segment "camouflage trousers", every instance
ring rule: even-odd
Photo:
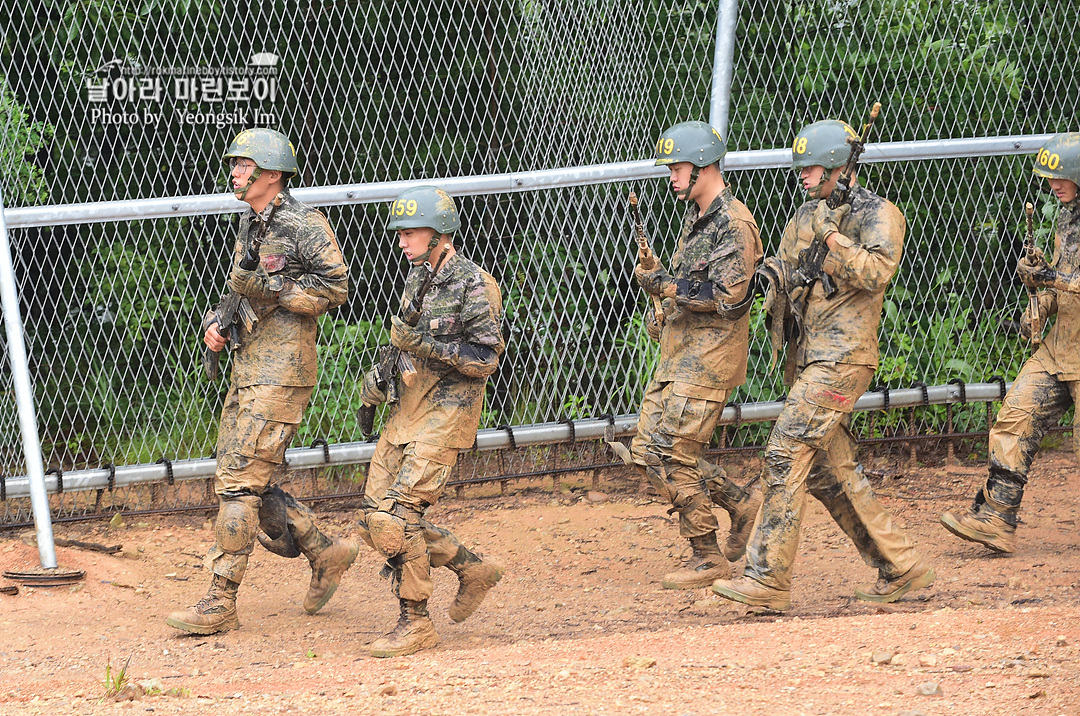
[[[686,397],[695,387],[675,382],[663,382],[653,379],[648,386],[643,397],[636,434],[631,443],[631,453],[636,464],[644,468],[653,486],[679,513],[680,535],[686,538],[698,537],[718,530],[719,524],[710,504],[710,482],[717,481],[720,485],[727,479],[721,467],[703,461],[703,454],[712,437],[726,402],[726,393],[714,400]]]
[[[379,441],[370,463],[365,489],[364,506],[365,518],[375,511],[391,512],[405,521],[405,550],[397,555],[388,555],[395,597],[412,601],[424,601],[432,595],[433,587],[430,572],[431,567],[456,567],[468,551],[450,531],[432,524],[423,518],[426,509],[435,504],[443,492],[459,453],[458,448],[446,448],[417,442],[397,446],[384,438]],[[375,547],[366,531],[366,522],[361,525],[363,539],[371,546]]]
[[[241,582],[255,541],[259,523],[260,496],[274,474],[284,462],[284,455],[296,432],[314,388],[265,385],[256,385],[239,388],[233,383],[226,397],[220,417],[215,480],[215,490],[219,498],[219,511],[215,526],[215,542],[206,559],[207,569],[234,582]]]
[[[1017,511],[1021,503],[1029,469],[1046,433],[1077,400],[1080,382],[1067,382],[1048,372],[1036,354],[1026,362],[1003,401],[989,436],[989,473],[985,489],[976,498],[976,509],[994,512],[1014,526],[1017,522]],[[1074,427],[1080,425],[1080,416],[1073,416]],[[1080,441],[1074,440],[1074,444],[1080,450]]]
[[[771,433],[766,450],[764,503],[748,547],[744,575],[772,588],[790,591],[792,567],[796,556],[807,491],[820,501],[855,545],[863,559],[878,570],[880,576],[890,580],[908,571],[918,559],[917,553],[883,506],[877,501],[865,476],[856,469],[857,444],[849,429],[850,414],[858,397],[868,388],[874,372],[870,367],[820,362],[807,366],[797,378]]]

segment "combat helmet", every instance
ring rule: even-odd
[[[796,136],[792,146],[792,169],[797,170],[816,165],[830,170],[845,165],[851,152],[850,142],[858,138],[856,131],[845,122],[836,120],[823,120],[805,126]]]
[[[1051,179],[1066,179],[1080,185],[1080,131],[1054,134],[1039,151],[1036,156],[1033,173],[1041,177]]]
[[[703,121],[688,121],[673,126],[662,134],[656,143],[655,152],[655,165],[664,166],[684,161],[689,162],[700,168],[719,162],[726,154],[726,144],[717,130]]]
[[[243,199],[247,192],[264,170],[280,171],[286,179],[293,177],[299,172],[295,148],[284,134],[268,128],[253,128],[243,130],[236,136],[223,156],[224,161],[240,158],[251,159],[256,165],[244,187],[235,192]]]
[[[666,166],[681,162],[690,162],[693,166],[688,185],[685,190],[676,193],[677,198],[689,199],[690,193],[698,178],[700,169],[720,162],[726,154],[726,144],[717,130],[703,121],[688,121],[673,126],[661,135],[655,146],[655,166]]]
[[[441,235],[452,235],[460,229],[461,223],[455,202],[449,194],[438,187],[426,185],[407,189],[401,192],[390,205],[390,218],[386,226],[387,231],[395,231],[412,228],[431,228],[435,232],[424,255],[412,260],[415,265],[427,260],[432,250],[438,245]]]

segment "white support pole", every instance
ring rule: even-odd
[[[730,95],[733,76],[733,58],[736,39],[736,28],[738,20],[738,0],[718,0],[717,23],[711,87],[709,124],[719,132],[726,142],[728,138]]]
[[[34,518],[40,562],[43,568],[55,569],[57,565],[49,504],[45,486],[43,464],[38,433],[30,378],[9,239],[3,209],[3,198],[0,194],[0,293],[7,336],[9,358],[14,385]]]

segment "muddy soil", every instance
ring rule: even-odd
[[[536,482],[457,498],[448,496],[429,516],[508,569],[504,579],[470,620],[456,625],[445,615],[457,585],[449,571],[438,570],[431,611],[442,640],[437,648],[401,659],[373,659],[365,648],[396,622],[397,608],[376,556],[365,549],[324,611],[308,617],[300,606],[310,572],[305,559],[285,560],[258,547],[240,593],[241,630],[208,637],[181,635],[163,623],[169,611],[192,604],[204,593],[208,578],[200,562],[212,540],[206,513],[137,519],[113,528],[103,522],[57,525],[56,536],[124,547],[117,556],[58,546],[60,566],[86,570],[86,580],[74,586],[25,588],[16,596],[0,595],[0,714],[198,713],[575,714],[762,714],[795,715],[1080,714],[1080,514],[1080,476],[1072,453],[1050,450],[1037,460],[1025,500],[1017,554],[1002,557],[948,535],[936,522],[941,510],[966,506],[985,473],[975,469],[877,467],[873,481],[882,499],[937,570],[938,583],[889,606],[855,601],[853,588],[876,577],[818,503],[810,500],[796,572],[792,610],[782,615],[753,612],[698,590],[679,592],[660,589],[661,576],[689,554],[664,506],[623,474],[605,475],[597,492],[565,479],[557,493]],[[38,565],[32,532],[0,532],[0,569],[27,569]],[[129,678],[150,690],[135,701],[106,698],[105,678],[126,665]],[[331,531],[350,533],[352,511],[320,503],[316,508]]]

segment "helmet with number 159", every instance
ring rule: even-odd
[[[857,139],[858,135],[852,127],[845,122],[836,120],[823,120],[805,126],[796,136],[792,146],[792,169],[800,170],[808,166],[821,166],[828,170],[845,165],[850,155],[851,150],[849,140]]]
[[[1080,185],[1080,132],[1067,132],[1053,135],[1039,151],[1032,171],[1038,176],[1049,179],[1066,179]]]
[[[390,205],[390,219],[385,228],[390,231],[396,231],[401,229],[426,227],[434,229],[437,235],[446,234],[453,234],[461,228],[460,218],[453,198],[443,190],[434,186],[420,186],[403,190]]]

